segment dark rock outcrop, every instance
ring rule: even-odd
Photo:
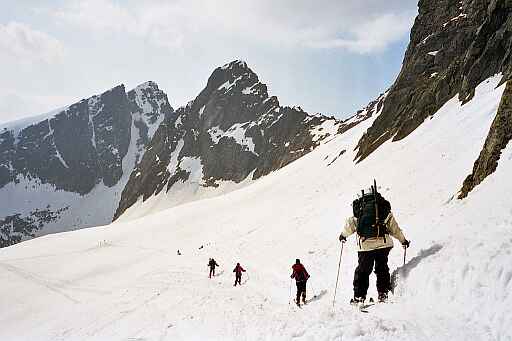
[[[510,57],[512,40],[512,3],[507,0],[464,0],[460,1],[442,0],[419,0],[419,13],[411,32],[410,40],[401,71],[384,102],[382,113],[359,141],[356,159],[360,162],[386,141],[403,139],[413,131],[428,117],[435,114],[449,99],[458,94],[460,100],[465,102],[471,99],[478,84],[494,74],[503,73],[503,83],[512,77],[512,66]]]
[[[176,116],[166,119],[159,127],[142,160],[133,172],[127,185],[124,190],[114,220],[141,197],[145,200],[163,190],[167,192],[177,183],[186,183],[204,187],[218,187],[221,181],[230,181],[239,182],[250,176],[254,180],[288,164],[314,149],[320,141],[336,131],[341,122],[318,115],[313,117],[297,107],[281,107],[276,97],[269,97],[266,85],[260,82],[256,74],[242,61],[235,61],[214,70],[205,87],[195,99],[176,111]],[[332,127],[332,132],[324,130]]]
[[[501,100],[497,114],[494,119],[482,150],[477,160],[475,161],[472,173],[465,179],[464,183],[459,195],[459,199],[465,198],[472,189],[483,181],[488,176],[496,170],[502,151],[512,139],[512,82],[508,81]]]
[[[41,229],[47,224],[58,220],[60,214],[68,209],[68,207],[58,208],[60,209],[54,209],[48,206],[44,209],[36,209],[23,216],[18,213],[8,216],[7,216],[0,220],[0,248],[16,244],[29,237],[36,237],[35,233]]]

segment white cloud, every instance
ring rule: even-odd
[[[88,30],[94,30],[102,36],[112,34],[126,34],[145,40],[153,45],[173,49],[181,48],[185,49],[198,44],[207,45],[227,41],[231,44],[252,43],[281,47],[332,48],[344,49],[357,53],[369,53],[382,51],[390,44],[403,38],[409,31],[415,13],[404,13],[402,7],[405,0],[390,0],[385,2],[373,0],[317,1],[286,0],[282,1],[265,0],[255,1],[221,0],[212,1],[176,0],[171,2],[154,0],[141,2],[115,2],[111,0],[75,0],[56,12],[57,17],[67,24],[76,25]]]
[[[64,48],[61,42],[55,38],[43,32],[33,29],[25,24],[17,22],[10,22],[4,25],[0,24],[0,58],[23,63],[30,63],[42,61],[46,63],[50,63],[61,60],[64,54]]]
[[[176,8],[171,4],[151,5],[147,7],[145,2],[143,7],[139,8],[135,7],[124,7],[110,0],[80,0],[78,1],[68,2],[67,6],[55,12],[56,17],[63,22],[69,25],[75,25],[87,30],[92,31],[102,36],[110,36],[113,34],[124,34],[147,40],[153,45],[168,48],[177,48],[182,47],[184,37],[183,33],[187,28],[185,25],[181,30],[174,20],[174,16],[179,15],[180,8]]]
[[[366,54],[383,50],[390,44],[400,40],[409,31],[415,17],[405,14],[398,15],[394,14],[385,14],[375,18],[370,21],[364,22],[350,29],[349,34],[352,38],[332,38],[320,39],[306,42],[307,46],[319,48],[345,48],[349,51]]]
[[[402,61],[394,58],[398,52],[388,48],[396,40],[404,42],[417,6],[416,1],[406,0],[203,0],[67,0],[63,1],[12,1],[7,5],[8,21],[0,21],[0,69],[0,121],[32,113],[41,113],[92,95],[122,82],[128,89],[151,78],[166,91],[172,104],[178,106],[195,97],[214,68],[236,58],[246,59],[252,68],[269,87],[269,93],[278,96],[283,104],[299,104],[310,111],[350,113],[391,83]],[[359,58],[358,54],[366,54],[365,58]]]

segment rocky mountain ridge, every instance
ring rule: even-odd
[[[147,82],[126,93],[123,85],[53,112],[24,122],[16,122],[0,127],[0,195],[11,201],[0,210],[0,248],[43,234],[105,224],[118,217],[140,198],[147,199],[160,193],[164,189],[173,200],[182,195],[190,200],[197,199],[196,191],[201,188],[215,189],[225,183],[239,183],[246,179],[256,179],[284,166],[308,153],[329,137],[370,117],[374,112],[373,108],[359,112],[350,120],[343,122],[317,114],[309,115],[299,107],[282,107],[277,98],[268,95],[267,88],[245,62],[237,60],[215,69],[202,92],[193,101],[175,111],[170,106],[166,94],[153,82]],[[177,194],[170,189],[186,189]]]
[[[97,200],[105,200],[105,207],[112,206],[131,171],[142,155],[145,145],[149,142],[160,122],[167,116],[173,116],[173,111],[165,95],[154,82],[147,82],[126,93],[122,84],[103,93],[84,100],[27,122],[16,122],[0,127],[0,196],[7,199],[0,210],[0,248],[43,233],[50,225],[55,228],[51,231],[88,226],[98,223],[109,223],[113,213],[93,212],[97,207],[88,197],[94,191]],[[81,218],[84,214],[96,217],[90,221]],[[66,220],[63,216],[74,217]]]
[[[260,82],[257,75],[242,61],[236,60],[214,70],[205,87],[195,99],[176,111],[176,115],[162,122],[141,162],[133,172],[122,196],[115,219],[140,199],[145,200],[162,192],[172,196],[172,188],[188,186],[190,196],[200,188],[210,187],[214,188],[225,182],[239,183],[245,179],[256,179],[282,167],[299,158],[314,149],[324,139],[337,133],[344,125],[341,121],[319,115],[311,115],[305,112],[299,107],[282,107],[276,96],[269,96],[266,85]]]

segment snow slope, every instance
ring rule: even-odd
[[[320,340],[466,340],[511,340],[512,332],[508,327],[512,322],[512,231],[512,207],[510,203],[512,160],[512,145],[504,151],[498,169],[462,201],[454,198],[482,145],[505,87],[495,88],[499,78],[495,77],[479,86],[472,101],[463,106],[454,98],[406,139],[393,143],[388,142],[358,165],[353,164],[355,144],[374,118],[364,122],[288,166],[245,187],[222,196],[189,203],[137,219],[101,227],[45,236],[0,250],[0,280],[3,295],[0,307],[0,340]],[[391,202],[398,221],[412,243],[407,255],[407,264],[401,268],[403,253],[397,246],[390,254],[390,268],[398,271],[400,278],[391,304],[375,306],[368,315],[356,311],[347,304],[352,294],[351,284],[357,257],[354,237],[344,246],[337,300],[333,309],[332,303],[340,245],[337,239],[343,220],[351,214],[350,203],[361,188],[367,188],[375,176],[381,191]],[[301,259],[312,276],[308,284],[308,296],[318,296],[302,310],[290,305],[290,268],[296,257]],[[237,261],[245,268],[241,287],[234,288],[232,270]],[[209,257],[214,257],[220,265],[218,276],[209,281],[206,266]],[[375,295],[373,277],[370,294]]]

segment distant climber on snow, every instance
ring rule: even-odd
[[[235,281],[234,286],[238,285],[237,284],[241,285],[241,280],[242,272],[246,272],[246,270],[241,267],[240,263],[237,263],[233,271],[235,274]]]
[[[216,266],[219,266],[216,261],[212,258],[210,258],[208,264],[208,265],[210,269],[209,274],[209,278],[212,278],[210,277],[215,276],[215,270]]]
[[[303,265],[301,263],[299,259],[296,259],[296,261],[292,268],[293,271],[290,277],[296,281],[297,290],[296,299],[296,303],[300,308],[300,299],[302,295],[302,301],[305,305],[306,301],[306,287],[307,281],[310,276]]]
[[[388,293],[391,289],[390,276],[388,264],[388,256],[393,246],[393,242],[391,236],[399,240],[404,248],[409,247],[409,241],[405,238],[403,233],[391,212],[391,205],[377,190],[376,181],[369,192],[362,191],[362,196],[353,201],[353,216],[347,219],[344,227],[339,237],[340,242],[345,243],[348,237],[354,233],[357,233],[358,243],[358,265],[355,270],[353,282],[354,292],[354,296],[350,303],[355,304],[359,304],[364,303],[369,285],[369,277],[375,264],[375,271],[377,278],[377,284],[378,298],[379,302],[385,302],[388,297]]]

